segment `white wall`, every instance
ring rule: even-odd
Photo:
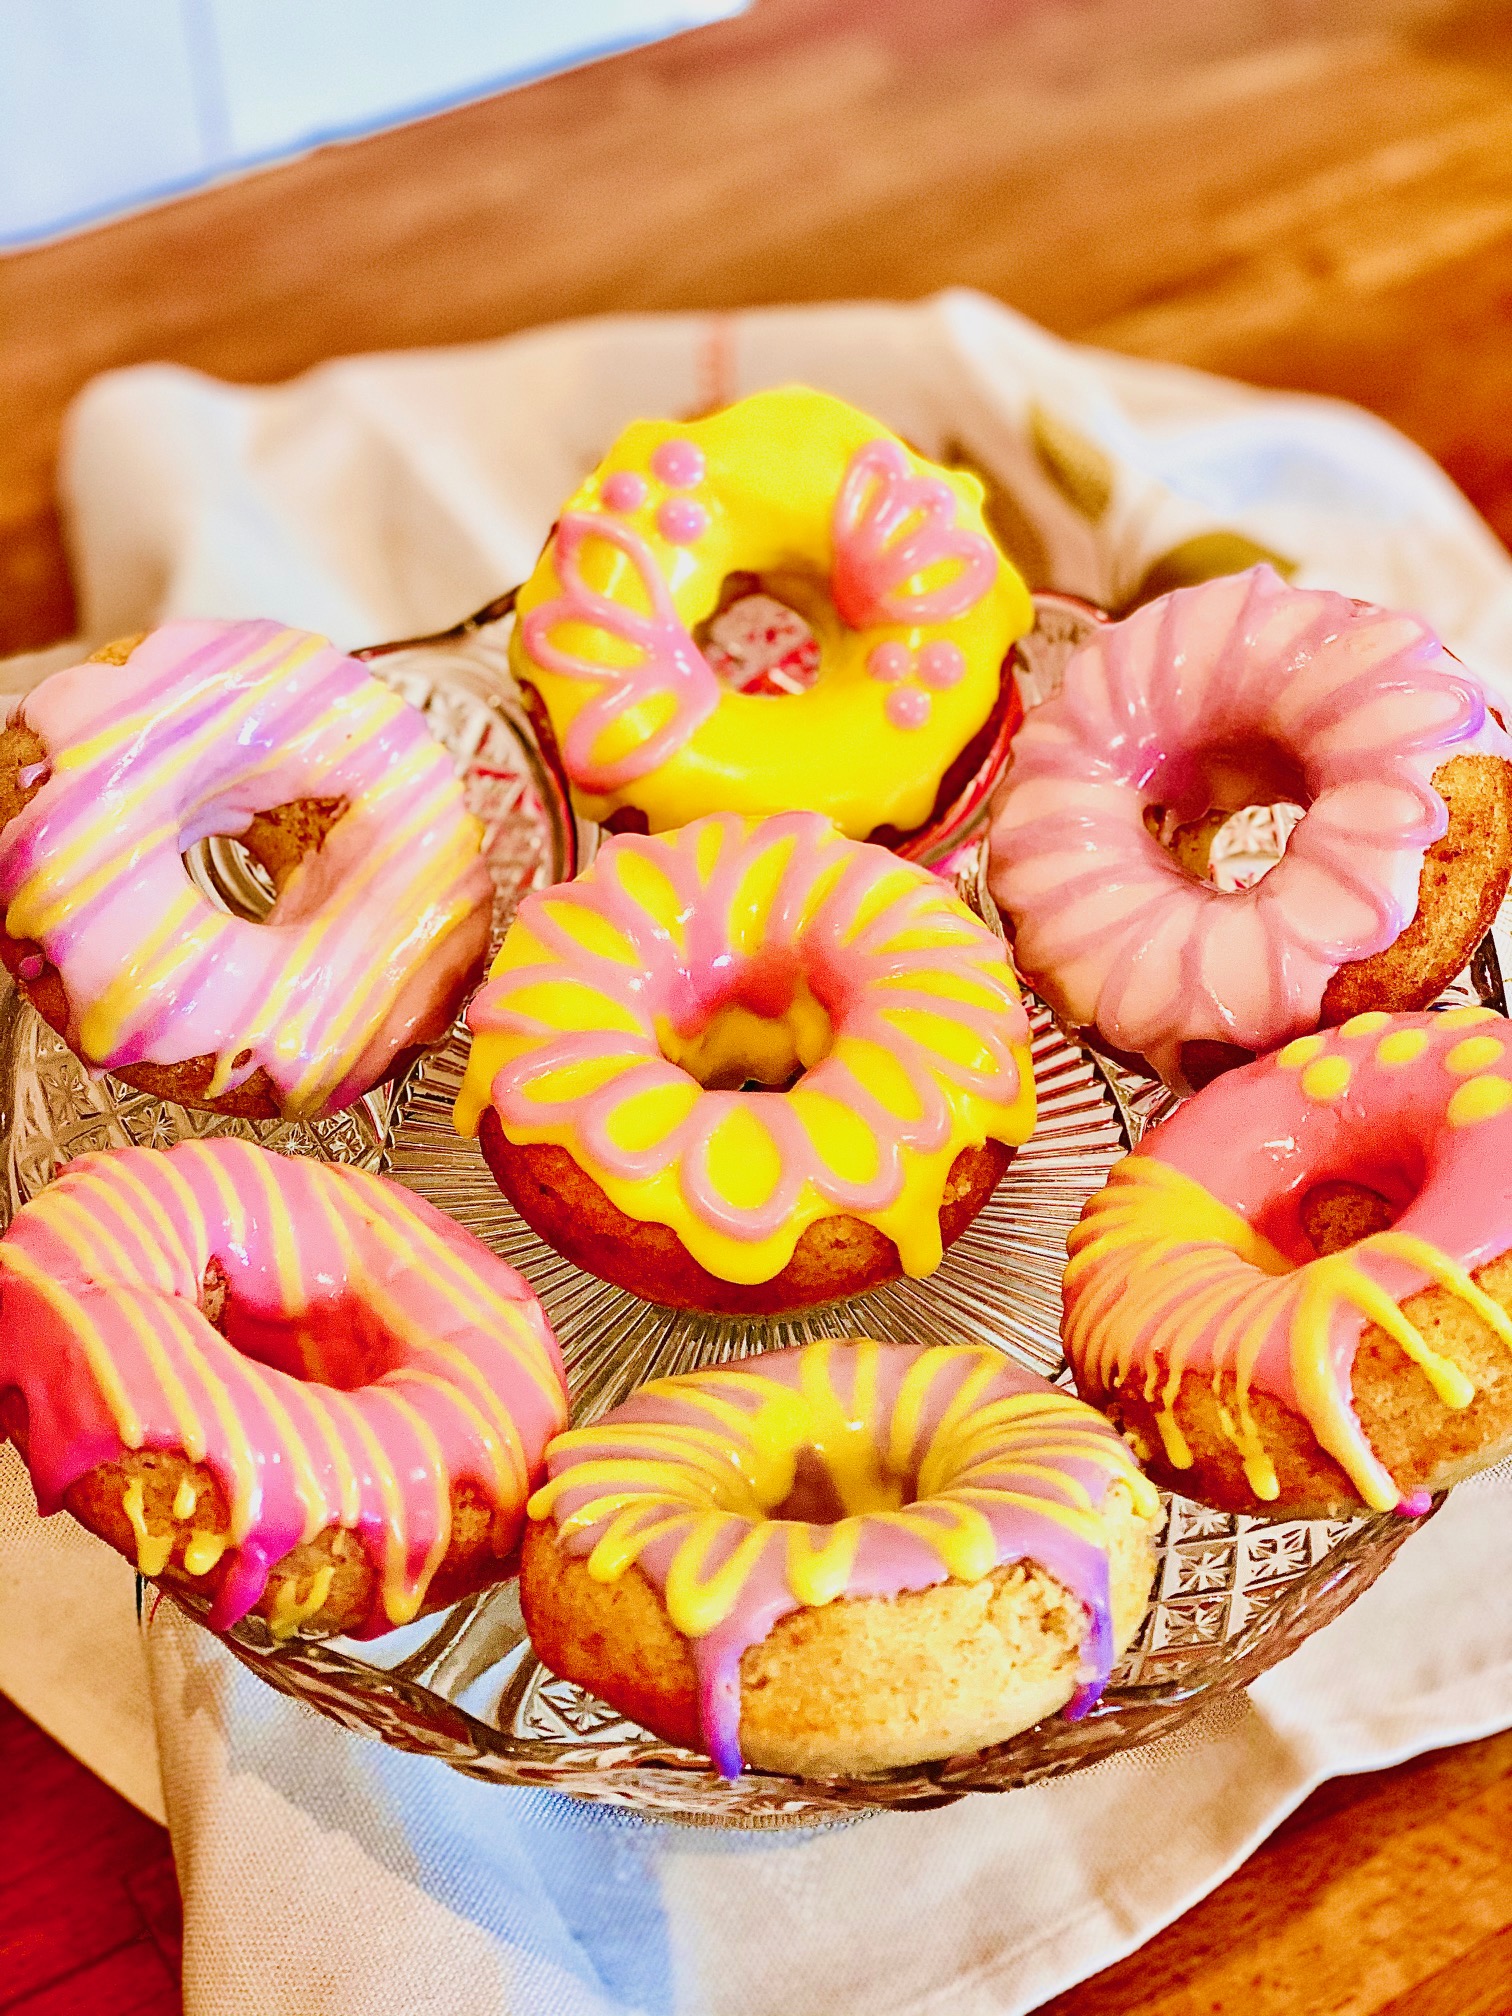
[[[0,0],[0,246],[31,242],[183,190],[241,167],[294,153],[319,141],[355,135],[741,10],[745,0]]]

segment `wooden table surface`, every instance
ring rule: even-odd
[[[765,0],[746,18],[235,184],[51,247],[0,259],[0,651],[67,635],[73,614],[51,483],[63,409],[88,376],[111,366],[168,357],[235,380],[272,381],[339,352],[488,337],[572,313],[923,294],[953,282],[980,286],[1065,334],[1272,384],[1336,393],[1376,409],[1436,455],[1503,536],[1512,534],[1512,11],[1499,0]],[[1050,2005],[1058,2016],[1281,2016],[1494,2016],[1512,2009],[1512,1735],[1325,1789],[1215,1895],[1129,1960]],[[119,1900],[132,1872],[161,1867],[162,1841],[16,1716],[0,1722],[0,2011],[168,2010],[172,1922],[159,1880],[134,1920]]]

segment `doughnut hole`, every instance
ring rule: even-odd
[[[678,1023],[664,1021],[656,1031],[663,1055],[709,1090],[789,1090],[830,1052],[834,1039],[833,1011],[842,1007],[818,975],[811,976],[797,957],[767,952],[716,976],[716,990],[694,1003]],[[820,992],[831,993],[828,1005]]]
[[[405,1339],[382,1323],[366,1303],[341,1284],[307,1303],[297,1322],[281,1316],[272,1320],[239,1297],[223,1263],[212,1255],[201,1283],[200,1307],[208,1322],[243,1356],[293,1378],[348,1392],[370,1385],[404,1365]]]
[[[1512,876],[1512,766],[1496,757],[1474,753],[1453,756],[1436,768],[1431,783],[1445,805],[1447,830],[1428,850],[1420,873],[1416,913],[1394,941],[1379,951],[1340,967],[1323,992],[1317,1025],[1334,1026],[1366,1011],[1413,1012],[1430,1006],[1465,967],[1493,923]],[[1236,789],[1233,778],[1206,812],[1183,821],[1156,803],[1146,810],[1146,829],[1193,878],[1238,890],[1251,887],[1279,860],[1285,841],[1305,811],[1306,792],[1269,760],[1251,787],[1252,800],[1234,812],[1221,809]],[[1255,1053],[1221,1041],[1198,1039],[1181,1046],[1182,1071],[1189,1085],[1197,1090],[1224,1071],[1249,1062]]]
[[[726,575],[713,611],[693,630],[694,640],[723,685],[732,691],[776,697],[798,695],[816,685],[820,671],[820,641],[805,609],[812,609],[816,586],[784,576],[767,578],[746,571]]]
[[[1280,859],[1292,831],[1304,815],[1311,798],[1292,752],[1277,744],[1260,744],[1238,751],[1222,746],[1196,750],[1185,760],[1172,805],[1161,801],[1163,778],[1158,772],[1149,785],[1151,797],[1144,814],[1146,829],[1192,879],[1232,892],[1253,887]]]

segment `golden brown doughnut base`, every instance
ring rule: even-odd
[[[951,1581],[893,1597],[849,1598],[787,1615],[741,1657],[740,1741],[748,1766],[810,1777],[864,1774],[972,1751],[1005,1740],[1064,1706],[1074,1692],[1087,1619],[1081,1605],[1035,1563],[1001,1566],[976,1584]],[[673,1627],[659,1592],[637,1566],[608,1585],[594,1580],[582,1559],[567,1554],[550,1522],[529,1524],[522,1553],[520,1600],[535,1652],[552,1671],[594,1692],[626,1717],[679,1747],[700,1751],[697,1675],[690,1643]],[[1136,1513],[1126,1490],[1115,1484],[1110,1495],[1112,1608],[1117,1649],[1129,1644],[1146,1609],[1154,1565],[1150,1524]]]
[[[129,1452],[84,1474],[64,1495],[65,1507],[79,1522],[137,1565],[137,1536],[123,1505],[124,1493],[135,1479],[143,1484],[145,1524],[153,1535],[175,1532],[169,1564],[153,1580],[212,1601],[226,1577],[228,1554],[206,1574],[192,1576],[182,1564],[191,1531],[225,1534],[230,1526],[226,1499],[212,1472],[178,1452]],[[287,1605],[309,1600],[315,1575],[328,1564],[335,1572],[323,1603],[299,1624],[306,1633],[328,1635],[359,1628],[372,1609],[376,1576],[366,1551],[356,1533],[332,1526],[298,1546],[272,1568],[266,1591],[251,1613],[273,1624]],[[468,1481],[452,1485],[452,1529],[449,1547],[427,1591],[420,1614],[426,1614],[508,1578],[515,1571],[518,1523],[499,1520],[484,1495]],[[9,1435],[25,1459],[27,1449],[25,1406],[15,1389],[0,1395],[0,1441]],[[196,1490],[195,1510],[187,1520],[176,1520],[172,1506],[185,1479]]]
[[[1333,1026],[1371,1009],[1410,1013],[1428,1007],[1465,966],[1494,921],[1512,875],[1512,766],[1498,757],[1474,754],[1452,757],[1435,771],[1431,782],[1445,803],[1449,827],[1427,854],[1420,877],[1418,911],[1401,935],[1381,952],[1341,968],[1324,992],[1320,1026]]]
[[[111,1075],[137,1090],[180,1105],[232,1118],[270,1120],[281,1118],[284,1110],[275,1084],[261,1067],[237,1088],[209,1097],[217,1059],[205,1055],[170,1064],[144,1062],[111,1070]],[[238,841],[265,869],[279,892],[305,857],[317,850],[346,807],[341,799],[303,799],[255,816]],[[0,927],[0,958],[21,995],[78,1056],[72,1037],[73,1020],[61,977],[35,942],[13,938]],[[42,740],[20,722],[14,722],[0,731],[0,829],[19,813],[42,786],[41,779],[29,787],[21,785],[19,771],[47,760]],[[84,662],[123,664],[142,639],[142,634],[107,645]],[[397,1053],[376,1084],[386,1084],[400,1077],[422,1050],[412,1044]],[[453,1013],[481,978],[487,947],[456,991]],[[42,972],[34,978],[24,977],[22,963],[42,959]]]
[[[1423,1372],[1373,1323],[1362,1334],[1352,1373],[1352,1397],[1365,1437],[1405,1497],[1419,1491],[1438,1492],[1512,1454],[1512,1352],[1463,1302],[1432,1285],[1400,1305],[1431,1346],[1458,1367],[1476,1388],[1471,1404],[1461,1411],[1443,1405]],[[1222,1510],[1282,1517],[1351,1516],[1367,1510],[1340,1465],[1318,1444],[1307,1422],[1265,1395],[1252,1393],[1250,1407],[1281,1488],[1275,1501],[1259,1500],[1245,1477],[1238,1453],[1223,1433],[1217,1400],[1207,1379],[1188,1373],[1181,1382],[1173,1411],[1195,1461],[1185,1470],[1171,1464],[1160,1435],[1156,1407],[1144,1399],[1145,1374],[1135,1369],[1124,1385],[1100,1388],[1077,1367],[1078,1392],[1123,1431],[1148,1474],[1163,1487]],[[1352,1185],[1322,1185],[1309,1201],[1308,1229],[1320,1252],[1334,1251],[1391,1221],[1383,1201]],[[1511,1251],[1475,1271],[1472,1277],[1489,1297],[1512,1312]]]
[[[711,1274],[694,1260],[671,1227],[636,1220],[621,1211],[563,1148],[548,1144],[517,1146],[508,1141],[495,1111],[485,1109],[478,1136],[486,1159],[503,1193],[534,1231],[576,1265],[650,1301],[674,1307],[729,1314],[773,1314],[858,1295],[899,1277],[902,1271],[895,1244],[873,1226],[849,1215],[814,1221],[801,1234],[789,1263],[773,1278],[757,1284],[730,1283]],[[947,1249],[977,1216],[1006,1169],[1014,1151],[991,1140],[982,1147],[962,1150],[952,1166],[940,1212],[941,1237]]]

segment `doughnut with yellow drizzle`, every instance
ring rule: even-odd
[[[350,1168],[277,1155],[247,1142],[224,1138],[182,1143],[168,1152],[131,1148],[78,1158],[18,1213],[0,1241],[0,1430],[18,1442],[44,1515],[64,1506],[151,1576],[206,1594],[218,1629],[256,1610],[279,1636],[298,1630],[374,1635],[510,1573],[529,1491],[539,1479],[545,1446],[567,1417],[558,1346],[534,1296],[518,1274],[459,1226],[400,1186]]]
[[[1116,1166],[1072,1233],[1064,1288],[1066,1349],[1082,1395],[1110,1414],[1160,1481],[1221,1508],[1292,1515],[1427,1509],[1429,1495],[1512,1451],[1512,1024],[1480,1007],[1436,1013],[1362,1013],[1331,1032],[1308,1035],[1206,1087]]]
[[[722,809],[757,815],[798,808],[824,813],[852,837],[917,829],[931,817],[944,782],[998,707],[1009,646],[1033,624],[1030,595],[985,528],[979,479],[926,462],[865,413],[805,387],[764,391],[698,421],[637,421],[563,508],[533,575],[520,593],[510,659],[517,677],[543,700],[580,810],[601,822],[630,809],[655,833]],[[808,621],[820,648],[818,682],[797,695],[746,693],[724,687],[695,640],[732,577],[754,578]]]
[[[181,621],[54,674],[26,696],[0,740],[0,953],[24,994],[82,1057],[161,1097],[244,1117],[316,1116],[341,1109],[445,1033],[485,959],[493,900],[479,822],[466,810],[451,760],[414,708],[323,638],[268,622]],[[207,835],[237,836],[268,871],[278,895],[264,922],[225,913],[191,881],[182,856]]]
[[[880,848],[844,839],[826,819],[800,811],[757,822],[716,814],[672,834],[614,837],[580,878],[526,897],[468,1017],[475,1038],[456,1114],[462,1132],[477,1131],[499,1183],[532,1226],[576,1262],[653,1300],[714,1311],[778,1311],[860,1292],[899,1274],[927,1275],[980,1208],[1035,1119],[1027,1021],[1001,941],[939,879]]]
[[[1110,1426],[1084,1404],[986,1347],[919,1347],[860,1340],[816,1343],[650,1383],[602,1420],[559,1437],[548,1450],[549,1481],[532,1499],[521,1573],[521,1604],[539,1657],[667,1740],[707,1752],[727,1777],[746,1765],[813,1776],[881,1770],[996,1744],[1054,1711],[1086,1712],[1142,1619],[1151,1582],[1158,1497]]]

